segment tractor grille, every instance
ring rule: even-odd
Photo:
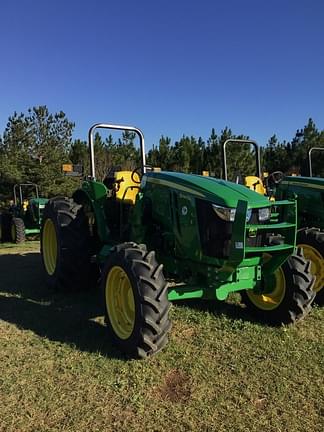
[[[228,222],[224,221],[217,216],[213,210],[210,202],[197,199],[196,202],[197,214],[201,246],[203,254],[207,256],[221,259],[225,259],[229,257],[232,233],[232,222]],[[260,247],[268,244],[269,245],[271,241],[274,241],[272,234],[262,230],[252,231],[254,230],[247,230],[246,234],[245,243],[247,247]],[[253,209],[251,217],[249,221],[249,225],[261,225],[269,223],[268,221],[264,222],[259,222],[258,213],[258,209]]]
[[[246,238],[246,246],[251,247],[261,247],[264,242],[264,233],[258,231],[256,235],[247,233]],[[251,217],[249,223],[257,225],[258,224],[263,224],[266,222],[259,222],[258,217],[258,209],[254,209],[253,208]]]
[[[232,233],[232,223],[221,220],[212,209],[212,205],[209,202],[197,199],[196,202],[197,214],[201,246],[203,254],[207,256],[218,258],[225,258],[229,255],[230,241]]]

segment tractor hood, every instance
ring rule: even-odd
[[[158,185],[163,186],[194,196],[194,197],[209,201],[225,207],[236,208],[239,200],[243,200],[248,202],[248,207],[252,208],[269,207],[269,202],[267,198],[257,193],[242,185],[231,182],[204,176],[162,171],[164,172],[152,172],[146,173],[142,180],[142,188],[148,183],[150,185]]]

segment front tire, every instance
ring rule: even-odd
[[[298,246],[302,248],[306,259],[310,260],[311,264],[311,271],[314,276],[316,276],[316,279],[313,290],[315,291],[316,295],[316,301],[320,304],[324,304],[324,232],[319,230],[318,228],[307,228],[298,232],[297,238],[297,242]]]
[[[154,252],[147,252],[144,245],[140,246],[132,243],[118,245],[109,257],[102,275],[102,286],[105,308],[105,318],[111,337],[121,351],[132,357],[143,358],[156,354],[167,344],[169,331],[172,326],[168,316],[170,305],[168,298],[168,287],[162,271],[162,265],[158,265]]]
[[[308,314],[311,309],[311,305],[315,297],[313,287],[315,279],[310,272],[310,263],[304,257],[301,249],[298,249],[296,253],[290,256],[281,267],[280,267],[269,277],[264,282],[265,289],[263,294],[257,293],[252,290],[247,290],[242,293],[242,299],[251,313],[260,321],[264,321],[272,325],[290,324],[302,319]],[[274,287],[269,290],[269,286]]]
[[[88,222],[84,213],[82,206],[77,204],[71,199],[60,197],[50,199],[44,210],[41,232],[41,254],[48,285],[54,289],[70,291],[74,291],[89,287],[93,281],[91,279],[93,275],[91,261],[91,240],[89,230]]]

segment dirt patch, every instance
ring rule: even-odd
[[[259,410],[262,410],[266,408],[267,404],[267,398],[265,397],[261,397],[263,398],[258,398],[252,401],[253,405]]]
[[[194,327],[183,322],[178,321],[173,323],[173,327],[172,336],[174,339],[181,340],[186,340],[191,339],[196,336],[196,330]]]
[[[173,402],[185,402],[189,400],[191,396],[192,392],[192,381],[191,377],[186,374],[182,371],[178,369],[171,369],[165,377],[164,382],[159,389],[158,393],[162,400],[167,400]]]

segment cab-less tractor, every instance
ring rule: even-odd
[[[261,177],[260,158],[260,150],[258,145],[255,141],[230,139],[223,144],[223,167],[225,179],[227,179],[227,145],[231,143],[238,145],[250,144],[254,146],[256,161],[256,170],[255,175],[249,175],[244,178],[244,184],[251,189],[263,195],[267,195],[272,199],[280,200],[297,198],[297,246],[303,249],[305,258],[311,261],[311,272],[317,277],[313,289],[316,293],[316,301],[321,304],[324,302],[324,179],[313,175],[312,155],[316,152],[324,152],[324,147],[314,147],[310,149],[308,154],[309,172],[309,176],[286,176],[280,171],[276,171],[265,177]]]
[[[324,152],[324,148],[320,147],[314,147],[309,150],[309,177],[293,176],[283,178],[276,188],[276,198],[280,199],[289,198],[295,195],[297,196],[298,218],[298,225],[297,242],[298,246],[302,247],[306,258],[310,260],[312,264],[311,270],[316,276],[315,284],[313,289],[316,293],[316,301],[322,305],[324,302],[324,178],[313,176],[312,155],[315,152]]]
[[[189,299],[225,300],[231,292],[242,292],[247,305],[257,316],[274,325],[288,324],[304,317],[309,312],[314,296],[312,288],[314,280],[310,272],[310,266],[299,249],[295,251],[296,225],[296,205],[294,200],[284,200],[273,204],[265,197],[240,185],[204,176],[150,170],[145,163],[144,136],[139,128],[109,124],[95,124],[89,131],[90,175],[71,198],[59,197],[51,199],[45,208],[41,234],[41,253],[48,283],[54,288],[73,290],[93,284],[98,268],[104,297],[105,318],[111,337],[121,350],[129,355],[142,358],[155,354],[166,345],[171,324],[169,317],[170,302]],[[132,171],[109,170],[103,182],[95,180],[94,134],[97,129],[132,131],[139,137],[141,152],[141,167]]]
[[[38,185],[31,183],[23,183],[21,184],[16,184],[13,189],[13,198],[12,205],[2,213],[0,223],[0,240],[5,241],[10,241],[16,243],[24,243],[26,236],[39,234],[40,232],[43,211],[48,199],[39,197],[39,190]]]

